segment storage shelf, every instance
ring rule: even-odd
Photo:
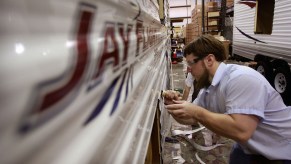
[[[205,27],[215,27],[220,26],[218,24],[216,25],[208,25]]]
[[[206,29],[205,33],[208,33],[221,32],[220,27],[221,20],[220,11],[214,11],[210,12],[207,12],[207,20]],[[215,30],[216,28],[213,29],[213,27],[217,27],[217,30]],[[215,24],[211,22],[216,21]]]
[[[205,31],[205,33],[216,32],[220,32],[220,30],[208,30],[210,31]]]

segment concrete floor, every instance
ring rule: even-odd
[[[209,151],[204,151],[198,150],[193,146],[193,142],[198,144],[204,146],[204,139],[201,131],[192,135],[192,140],[187,137],[173,137],[170,133],[167,138],[168,139],[164,146],[163,153],[162,152],[163,160],[163,164],[172,164],[183,163],[187,164],[192,163],[198,164],[203,162],[207,164],[215,163],[216,164],[224,164],[228,163],[228,159],[230,150],[234,141],[222,137],[221,136],[217,143],[223,143],[224,145],[213,149]],[[172,73],[174,89],[179,90],[183,89],[184,85],[185,78],[185,74],[183,71],[184,66],[182,62],[173,65]],[[182,125],[178,123],[171,117],[171,130],[192,130],[191,126]],[[200,158],[202,162],[197,159]],[[197,157],[198,154],[198,158]]]

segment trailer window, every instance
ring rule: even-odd
[[[275,0],[257,0],[256,11],[255,25],[255,29],[254,33],[257,34],[270,34],[272,33],[273,21],[274,12]]]

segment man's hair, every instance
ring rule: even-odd
[[[226,51],[222,42],[215,38],[211,35],[203,35],[194,40],[186,46],[185,45],[183,57],[184,56],[185,57],[191,54],[192,52],[194,56],[201,57],[201,58],[205,57],[209,54],[213,54],[215,57],[217,61],[222,61],[226,59]]]

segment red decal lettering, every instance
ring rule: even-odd
[[[124,31],[123,24],[120,23],[119,26],[119,32],[122,38],[123,43],[124,47],[124,52],[122,60],[122,65],[125,65],[127,62],[128,55],[129,41],[129,36],[132,29],[132,25],[128,25],[127,28],[126,34],[124,34]]]
[[[147,49],[149,45],[147,44],[149,44],[148,39],[148,35],[149,35],[148,31],[148,27],[147,27],[145,28],[144,29],[144,33],[143,44],[144,42],[143,46],[143,50],[146,50]]]
[[[104,44],[103,51],[101,56],[99,65],[98,66],[98,70],[94,77],[94,78],[98,78],[101,74],[101,73],[104,69],[106,62],[113,59],[113,66],[115,67],[114,71],[117,70],[117,66],[119,65],[118,46],[114,33],[115,32],[114,27],[114,23],[106,23],[105,28]]]
[[[136,52],[136,56],[140,55],[139,54],[140,43],[142,43],[143,39],[143,32],[142,21],[139,21],[138,19],[136,26],[136,35],[137,39]]]
[[[88,59],[88,48],[87,37],[88,33],[89,33],[91,20],[93,16],[93,13],[89,11],[81,11],[80,18],[79,26],[77,30],[77,50],[76,63],[72,76],[68,82],[64,85],[57,89],[45,95],[44,99],[41,104],[38,110],[36,111],[41,112],[47,109],[61,100],[73,89],[80,80],[81,79],[83,74],[84,74]]]

